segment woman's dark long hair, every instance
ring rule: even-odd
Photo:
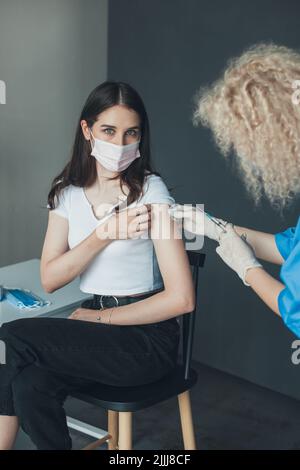
[[[86,140],[83,134],[80,122],[85,119],[90,129],[97,120],[100,113],[113,106],[121,104],[136,112],[140,116],[141,134],[141,138],[139,148],[141,157],[134,160],[129,167],[110,180],[112,180],[120,178],[120,187],[123,183],[128,186],[129,190],[127,205],[137,200],[142,192],[144,181],[147,173],[154,174],[160,177],[160,174],[152,169],[150,150],[150,134],[148,117],[142,100],[138,93],[129,85],[122,82],[106,81],[94,89],[89,95],[81,113],[78,123],[70,161],[66,165],[60,174],[54,178],[48,197],[48,206],[51,210],[55,208],[55,198],[58,198],[60,193],[63,188],[71,184],[78,187],[91,186],[97,178],[96,163],[96,158],[90,158],[91,150],[90,142]]]

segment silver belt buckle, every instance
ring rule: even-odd
[[[115,299],[116,303],[116,308],[119,304],[119,303],[118,299],[115,296],[111,295],[101,295],[100,298],[100,305],[102,310],[104,308],[103,303],[102,301],[103,297],[113,297]]]

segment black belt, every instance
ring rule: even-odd
[[[137,296],[124,296],[106,295],[94,294],[94,299],[95,303],[101,307],[99,308],[103,308],[106,306],[112,307],[116,307],[122,305],[126,305],[126,304],[141,300],[145,298],[149,297],[161,291],[156,291],[154,292],[150,292]]]

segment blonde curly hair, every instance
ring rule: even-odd
[[[238,169],[245,181],[247,189],[257,205],[264,193],[272,205],[278,208],[286,207],[300,191],[300,106],[295,99],[295,86],[300,78],[300,54],[286,47],[271,43],[254,45],[239,57],[231,60],[221,78],[207,88],[201,88],[196,96],[196,109],[193,116],[193,124],[201,124],[212,129],[217,145],[226,157],[233,148]]]

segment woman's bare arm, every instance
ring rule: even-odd
[[[195,305],[195,294],[190,266],[187,254],[185,250],[184,244],[176,224],[168,215],[168,204],[152,204],[151,229],[151,236],[154,246],[165,289],[149,298],[126,305],[114,308],[111,316],[111,309],[101,311],[101,321],[107,324],[110,317],[110,324],[126,325],[145,324],[162,321],[192,311]],[[98,311],[88,309],[78,309],[70,318],[81,320],[85,319],[85,310],[88,321],[97,321],[96,319],[99,315]]]
[[[76,278],[81,272],[85,270],[87,266],[100,251],[112,241],[111,239],[102,240],[98,238],[95,230],[85,239],[75,247],[70,250],[68,244],[68,220],[57,214],[50,211],[47,230],[42,251],[40,268],[41,280],[43,287],[45,291],[51,293],[67,284]]]
[[[239,235],[246,234],[247,236],[247,240],[250,244],[254,250],[257,258],[276,264],[281,265],[283,264],[284,260],[279,251],[276,244],[275,240],[275,236],[272,234],[254,230],[247,228],[234,225],[234,229]]]

